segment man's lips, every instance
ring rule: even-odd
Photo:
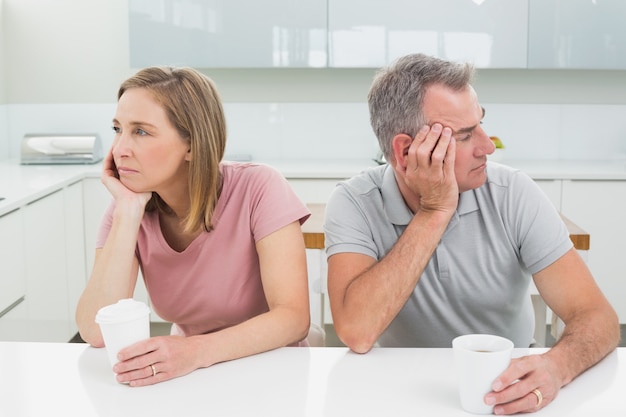
[[[472,170],[472,171],[477,170],[486,169],[487,161],[486,163],[486,159],[482,164],[478,166],[473,169]]]

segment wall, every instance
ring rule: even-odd
[[[4,71],[4,113],[10,122],[4,138],[0,136],[0,157],[19,158],[19,140],[25,133],[46,132],[98,132],[107,146],[110,142],[110,123],[115,107],[115,93],[120,82],[136,70],[129,67],[127,0],[89,0],[0,0],[5,45],[0,74]],[[229,127],[228,153],[250,153],[256,159],[281,158],[360,158],[373,156],[377,145],[369,127],[365,97],[375,71],[370,69],[220,69],[203,71],[214,79],[225,102]],[[507,156],[517,158],[626,158],[626,71],[481,70],[477,74],[475,85],[482,103],[487,109],[485,125],[489,133],[500,136],[508,147]],[[0,127],[3,112],[0,107]]]
[[[5,27],[4,21],[3,6],[4,0],[0,0],[0,160],[8,157],[8,140],[7,138],[8,128],[5,91],[5,62],[6,62],[4,54],[5,44],[4,38],[5,40],[4,31],[1,29]]]

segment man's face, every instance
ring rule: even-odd
[[[454,91],[442,85],[434,85],[429,87],[424,99],[423,108],[425,119],[429,125],[439,123],[452,129],[453,135],[456,141],[456,151],[455,174],[460,192],[478,188],[486,182],[486,166],[487,156],[495,151],[495,146],[488,135],[484,131],[480,124],[484,114],[484,110],[479,104],[475,91],[471,86],[459,91]]]

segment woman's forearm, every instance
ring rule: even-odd
[[[138,231],[141,217],[124,214],[121,208],[116,208],[112,227],[104,247],[96,251],[96,256],[91,276],[79,301],[76,313],[76,320],[82,339],[95,346],[103,346],[102,338],[99,327],[95,322],[95,317],[99,309],[104,306],[115,303],[121,299],[132,297],[137,278],[138,264],[135,253]]]
[[[283,306],[252,318],[244,322],[214,333],[190,337],[197,340],[196,344],[198,363],[197,368],[207,367],[214,364],[248,356],[296,343],[306,338],[309,329],[310,321],[308,309]]]

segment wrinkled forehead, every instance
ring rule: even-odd
[[[424,98],[423,111],[427,124],[431,125],[435,123],[440,123],[445,126],[452,128],[455,132],[475,125],[480,122],[484,115],[484,110],[478,101],[478,97],[473,87],[468,86],[461,90],[453,90],[442,85],[433,85],[428,89]]]

